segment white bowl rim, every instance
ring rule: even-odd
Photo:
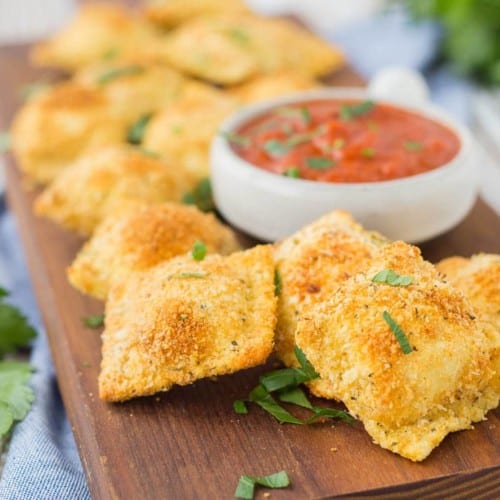
[[[472,148],[472,137],[466,128],[440,108],[429,102],[417,105],[394,103],[389,100],[371,97],[366,88],[360,87],[329,87],[293,93],[246,106],[241,108],[225,120],[220,126],[218,132],[212,141],[212,149],[224,147],[239,168],[255,177],[256,176],[281,184],[283,188],[302,188],[320,192],[334,189],[350,191],[373,189],[391,189],[434,180],[438,181],[440,177],[447,175],[458,163],[462,162]],[[457,153],[449,162],[425,172],[406,177],[382,181],[345,183],[320,181],[297,178],[291,178],[267,171],[258,167],[239,156],[233,149],[224,134],[233,132],[243,124],[273,108],[283,105],[326,99],[370,99],[377,103],[385,104],[420,115],[436,122],[450,129],[458,138],[460,142],[460,147]]]

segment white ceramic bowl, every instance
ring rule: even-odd
[[[249,234],[266,241],[275,241],[285,237],[333,209],[346,209],[366,228],[377,230],[392,240],[399,239],[415,243],[430,239],[450,229],[461,221],[471,209],[477,196],[478,182],[475,166],[476,150],[469,132],[445,113],[425,100],[425,93],[416,96],[406,104],[401,104],[402,96],[394,94],[392,99],[379,99],[379,93],[357,88],[328,88],[304,92],[242,108],[222,124],[221,131],[233,133],[244,123],[274,107],[290,103],[321,99],[364,99],[368,97],[415,112],[445,125],[460,138],[460,151],[450,162],[433,170],[410,177],[388,181],[364,183],[330,183],[290,178],[271,173],[254,166],[236,154],[225,137],[219,133],[213,140],[211,151],[211,176],[216,206],[231,224]]]

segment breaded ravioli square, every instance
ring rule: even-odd
[[[114,113],[130,123],[147,114],[151,114],[169,104],[180,96],[187,81],[180,73],[163,65],[142,62],[132,59],[126,60],[97,63],[83,68],[74,75],[73,80],[82,85],[100,89],[107,97]]]
[[[187,385],[199,379],[236,372],[265,362],[272,350],[276,315],[276,298],[274,294],[274,268],[270,246],[259,246],[252,249],[225,257],[216,255],[207,256],[203,261],[196,261],[189,257],[178,257],[143,272],[133,273],[128,279],[114,284],[110,292],[106,308],[106,325],[102,337],[102,361],[99,379],[99,395],[105,401],[120,401],[170,389],[174,384]]]
[[[487,411],[498,406],[498,394],[491,390],[491,382],[494,375],[490,360],[493,347],[484,329],[484,324],[476,319],[471,305],[459,292],[442,280],[434,266],[422,260],[418,248],[396,241],[381,248],[366,271],[350,278],[328,300],[307,309],[299,320],[296,335],[297,343],[323,379],[327,380],[336,399],[343,401],[351,413],[359,418],[374,441],[383,447],[414,461],[424,460],[449,432],[470,428],[472,423],[483,420]],[[398,275],[411,277],[411,283],[403,286],[373,281],[374,276],[388,268]]]
[[[143,47],[151,43],[157,36],[154,30],[140,17],[117,5],[98,3],[91,3],[83,5],[69,24],[49,40],[36,45],[32,51],[31,56],[32,61],[37,65],[57,67],[70,71],[76,70],[92,63],[134,54]]]
[[[87,87],[75,82],[63,82],[30,99],[20,110],[14,120],[11,131],[13,151],[16,157],[19,168],[33,180],[43,185],[51,181],[74,160],[80,155],[107,145],[125,142],[128,125],[125,120],[113,113],[110,101],[100,89]]]
[[[492,326],[488,330],[492,341],[496,347],[493,354],[492,364],[496,372],[494,386],[500,394],[500,254],[475,254],[469,259],[461,257],[451,257],[443,260],[436,265],[437,269],[444,274],[447,281],[461,291],[473,306],[479,319],[488,323]]]
[[[367,267],[371,258],[379,247],[387,242],[380,234],[364,230],[348,212],[337,210],[326,215],[287,238],[277,245],[275,256],[276,265],[281,281],[281,291],[278,304],[278,319],[276,335],[276,351],[279,358],[288,366],[297,366],[294,350],[297,321],[304,306],[326,300],[333,295],[345,280]],[[323,397],[332,397],[329,391],[329,384],[325,384],[320,378],[309,383],[310,390],[316,395]]]
[[[243,1],[239,0],[148,0],[146,7],[146,14],[151,21],[163,27],[174,27],[194,18],[201,17],[205,17],[219,13],[243,13],[248,12],[248,8]]]
[[[274,73],[258,76],[243,84],[231,88],[230,93],[245,103],[251,103],[303,90],[307,90],[317,88],[321,86],[320,82],[296,72],[288,71],[281,71],[283,72]]]
[[[58,176],[56,180],[37,197],[34,204],[35,214],[47,217],[66,228],[86,236],[90,235],[105,216],[118,211],[132,202],[161,203],[168,201],[179,201],[192,185],[191,179],[174,167],[135,148],[128,146],[115,146],[100,150],[81,157]]]
[[[123,213],[111,214],[100,223],[93,234],[80,251],[68,270],[68,278],[72,285],[83,292],[105,300],[112,282],[126,277],[133,272],[147,269],[161,262],[191,251],[196,241],[202,241],[208,253],[230,254],[240,248],[232,230],[218,221],[213,214],[205,214],[194,207],[175,203],[167,203],[150,206],[139,206]]]
[[[154,116],[149,123],[145,132],[143,143],[144,148],[159,155],[163,159],[197,179],[201,179],[209,175],[209,151],[211,140],[218,130],[220,123],[238,107],[238,100],[221,92],[201,84],[186,87],[184,96]]]

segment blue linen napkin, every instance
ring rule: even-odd
[[[11,299],[25,311],[40,333],[33,347],[32,362],[37,370],[32,382],[36,397],[33,409],[24,421],[16,425],[8,453],[5,468],[0,483],[0,500],[24,499],[83,499],[90,498],[70,427],[64,412],[54,375],[50,354],[34,301],[16,229],[11,215],[0,207],[0,284],[12,291]],[[334,34],[322,33],[326,37],[339,44],[345,51],[349,60],[366,79],[386,65],[400,65],[423,71],[428,80],[433,100],[447,108],[449,112],[463,120],[468,117],[468,96],[470,92],[470,84],[453,76],[446,68],[433,66],[439,34],[438,28],[430,23],[419,25],[411,24],[399,9],[360,22]]]

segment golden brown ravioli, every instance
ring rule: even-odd
[[[498,394],[491,390],[491,382],[494,375],[490,361],[492,346],[482,323],[474,318],[473,309],[460,293],[443,281],[434,266],[422,260],[418,248],[396,241],[381,248],[366,271],[350,278],[327,300],[313,305],[305,311],[299,320],[296,335],[297,343],[323,379],[329,382],[335,398],[344,402],[350,412],[359,418],[376,443],[413,461],[424,460],[449,432],[471,428],[471,423],[483,420],[487,411],[498,406]],[[372,282],[374,275],[385,269],[391,269],[399,275],[412,276],[413,282],[406,287]],[[405,354],[394,332],[394,324],[402,330],[409,343],[409,354]]]
[[[36,65],[58,67],[69,71],[73,71],[95,62],[133,55],[139,52],[146,46],[154,42],[158,35],[145,21],[142,17],[133,14],[121,6],[101,3],[90,3],[82,5],[73,20],[58,33],[50,39],[35,46],[31,54],[32,60]]]
[[[144,148],[157,154],[180,169],[197,178],[202,178],[209,175],[209,149],[211,141],[221,122],[237,108],[238,102],[234,99],[214,89],[207,89],[202,83],[188,87],[184,96],[155,115],[150,122],[145,132],[143,143]]]
[[[241,13],[248,12],[248,9],[243,1],[239,0],[149,0],[146,5],[146,13],[149,19],[155,23],[163,27],[173,27],[197,17],[204,17],[220,13]]]
[[[97,227],[91,238],[85,244],[68,270],[69,282],[78,289],[99,299],[106,299],[111,283],[119,279],[123,279],[133,272],[147,269],[161,262],[191,251],[196,241],[203,241],[208,253],[228,254],[240,249],[233,231],[218,221],[213,214],[206,214],[191,206],[174,203],[167,203],[150,206],[144,206],[107,216]]]
[[[277,245],[275,256],[276,265],[281,281],[281,290],[278,306],[278,320],[276,334],[276,351],[279,358],[288,366],[296,366],[297,362],[294,353],[296,327],[304,306],[326,300],[333,295],[345,280],[366,268],[377,249],[387,241],[377,233],[365,231],[347,212],[337,210],[326,215],[287,238]],[[319,379],[310,383],[311,390],[318,396],[331,397],[329,386]]]
[[[496,371],[494,386],[500,394],[500,254],[477,254],[468,259],[461,257],[451,257],[443,260],[436,265],[437,269],[445,275],[447,281],[461,291],[473,306],[479,319],[488,323],[493,327],[488,332],[493,343],[496,347],[493,353],[492,365]]]
[[[339,52],[325,42],[294,24],[283,20],[272,19],[251,15],[226,14],[207,18],[196,19],[186,23],[172,33],[166,40],[163,54],[166,61],[188,74],[219,84],[230,85],[241,83],[260,73],[271,73],[285,70],[299,72],[309,77],[322,76],[341,66],[343,59]]]
[[[150,114],[171,103],[181,95],[188,81],[176,71],[170,68],[158,64],[139,62],[132,59],[126,61],[97,63],[84,68],[75,74],[73,79],[80,84],[100,89],[107,97],[114,113],[126,120],[130,123],[145,115]]]
[[[226,257],[212,255],[199,262],[189,257],[179,257],[160,264],[146,271],[132,274],[129,279],[115,284],[112,288],[106,306],[106,326],[103,334],[102,359],[99,387],[100,397],[107,401],[120,401],[169,389],[175,384],[186,385],[202,378],[226,374],[264,363],[272,350],[276,312],[273,278],[274,269],[270,246],[261,246]]]
[[[44,184],[49,182],[79,156],[107,145],[125,142],[128,125],[122,118],[114,114],[108,98],[100,90],[89,88],[73,82],[60,83],[29,100],[21,109],[15,118],[11,129],[13,151],[21,170],[36,182]]]
[[[193,183],[183,172],[137,149],[127,146],[116,146],[96,151],[80,158],[58,176],[56,180],[41,193],[36,200],[34,208],[36,213],[49,218],[66,228],[89,236],[104,217],[133,202],[160,203],[167,201],[179,201]]]
[[[313,79],[294,72],[286,71],[274,73],[259,76],[241,85],[233,87],[230,92],[244,103],[251,103],[256,102],[274,97],[277,97],[303,90],[307,90],[320,87],[320,83]]]

